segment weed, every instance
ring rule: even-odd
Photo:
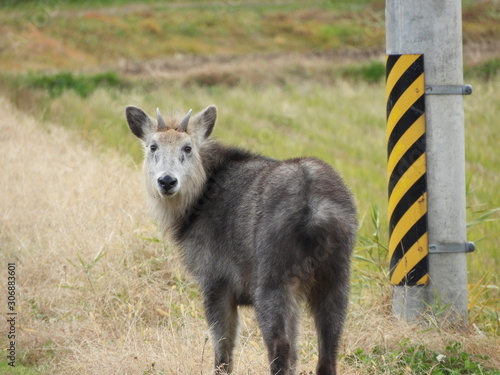
[[[10,366],[5,362],[0,362],[0,372],[1,374],[10,375],[33,375],[38,374],[38,371],[37,371],[30,367],[27,367],[21,364],[16,363],[15,367]]]
[[[496,375],[500,374],[499,370],[486,368],[483,364],[484,361],[488,360],[488,356],[475,355],[462,350],[463,345],[459,342],[450,342],[443,353],[438,353],[428,349],[422,345],[411,345],[410,339],[404,339],[399,344],[399,348],[392,351],[387,351],[378,346],[374,347],[370,353],[358,348],[351,354],[345,355],[343,359],[351,366],[357,368],[365,374],[375,374],[397,375],[406,374],[447,375]]]
[[[500,58],[494,58],[475,66],[466,66],[464,69],[464,74],[467,78],[472,76],[473,77],[478,77],[483,80],[487,81],[492,79],[500,74]]]
[[[385,66],[382,62],[376,61],[372,61],[372,62],[349,66],[342,69],[341,72],[342,77],[354,80],[355,81],[365,81],[369,83],[376,83],[381,81],[385,76]]]
[[[381,232],[380,213],[376,204],[373,204],[371,210],[371,220],[373,228],[373,233],[369,236],[362,234],[359,235],[359,239],[361,246],[365,251],[368,257],[356,256],[356,259],[362,260],[375,266],[378,272],[384,273],[387,269],[388,261],[387,259],[388,255],[388,247],[381,242]]]
[[[486,272],[478,282],[469,284],[468,291],[469,300],[468,305],[469,317],[471,321],[477,322],[481,322],[483,330],[488,331],[495,335],[500,335],[500,322],[498,308],[500,300],[500,288],[496,285],[494,285],[495,277]]]
[[[358,246],[353,257],[355,261],[355,266],[353,272],[353,278],[357,283],[359,287],[371,290],[375,288],[387,296],[389,293],[389,276],[388,249],[387,245],[383,244],[381,239],[382,233],[381,234],[380,212],[374,203],[371,209],[371,222],[373,230],[369,236],[361,232],[358,236]]]
[[[113,88],[123,88],[127,86],[126,82],[119,77],[115,72],[107,72],[90,75],[84,75],[82,74],[76,75],[71,72],[65,72],[53,74],[36,73],[32,72],[22,79],[24,85],[28,87],[47,89],[53,99],[59,96],[66,90],[74,90],[77,94],[83,98],[87,97],[100,87]]]
[[[104,247],[102,247],[96,255],[87,263],[78,252],[77,256],[80,264],[79,266],[73,262],[68,258],[67,260],[73,267],[77,268],[81,268],[85,274],[86,278],[93,293],[95,294],[94,284],[92,280],[92,275],[91,271],[97,263],[105,254]]]
[[[484,223],[487,221],[498,220],[500,220],[500,219],[494,217],[492,218],[493,215],[500,211],[500,207],[495,208],[483,210],[482,210],[474,212],[474,214],[480,214],[480,216],[475,218],[472,220],[467,222],[467,228],[470,228],[476,225]]]

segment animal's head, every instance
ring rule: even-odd
[[[197,195],[205,182],[206,177],[200,155],[200,150],[212,132],[216,118],[216,106],[210,106],[191,118],[191,109],[186,116],[175,116],[164,119],[157,108],[157,121],[152,120],[141,108],[129,105],[126,109],[126,116],[128,124],[132,133],[142,140],[145,152],[144,169],[148,191],[151,196],[162,200],[180,196],[190,199]]]

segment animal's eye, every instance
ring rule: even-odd
[[[155,144],[151,144],[150,147],[149,146],[151,152],[155,152],[157,150],[158,146]]]
[[[186,153],[190,153],[192,151],[192,147],[188,145],[186,145],[185,147],[184,145],[183,151]]]

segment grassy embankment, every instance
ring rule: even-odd
[[[375,243],[372,207],[378,207],[380,244],[386,244],[386,220],[384,92],[379,61],[360,64],[349,59],[349,53],[370,56],[383,45],[383,8],[378,1],[369,7],[317,5],[229,6],[170,7],[154,4],[155,12],[132,6],[75,13],[75,5],[69,2],[52,9],[53,16],[44,19],[40,16],[47,8],[23,6],[1,9],[2,27],[11,43],[2,59],[4,91],[18,107],[41,122],[67,126],[92,144],[91,150],[53,126],[40,133],[31,119],[16,113],[9,124],[30,122],[26,134],[7,127],[3,160],[5,181],[15,181],[23,190],[4,184],[5,213],[1,233],[5,259],[15,258],[22,266],[21,307],[26,324],[22,326],[22,361],[30,368],[47,372],[108,373],[193,373],[210,367],[210,351],[196,288],[184,274],[175,253],[157,243],[154,228],[143,215],[139,177],[122,155],[131,155],[137,163],[141,154],[123,119],[123,106],[132,102],[152,112],[156,106],[199,110],[211,102],[220,106],[215,136],[227,142],[280,158],[302,155],[320,156],[338,169],[355,192],[362,222],[360,234],[370,242],[358,245],[353,276],[353,300],[340,363],[345,373],[401,373],[409,368],[416,373],[431,373],[430,367],[464,368],[467,360],[472,370],[478,361],[497,368],[500,356],[491,339],[449,332],[437,327],[421,333],[387,316],[390,287],[386,283],[386,248]],[[482,221],[469,229],[469,239],[477,242],[478,253],[470,255],[471,326],[489,336],[499,335],[497,314],[499,223],[480,219],[484,213],[498,206],[499,167],[495,153],[499,112],[497,60],[490,60],[468,69],[476,94],[466,99],[469,221]],[[265,365],[264,352],[251,316],[245,311],[237,371],[262,372]],[[464,21],[466,41],[488,40],[498,35],[493,4],[467,8],[471,18]],[[301,351],[303,369],[312,369],[316,353],[310,321],[305,322]],[[201,63],[189,55],[159,61],[153,70],[142,69],[132,72],[128,61],[162,57],[174,53],[210,55]],[[55,89],[50,90],[52,77],[42,73],[19,76],[29,70],[69,70],[87,70],[83,75],[68,74],[57,77]],[[41,157],[30,163],[22,150],[32,150]],[[455,363],[438,363],[436,353],[447,354]],[[272,53],[250,59],[242,54],[256,51]],[[489,362],[470,356],[469,352],[491,355]],[[107,151],[109,146],[119,150],[121,157]],[[103,69],[121,72],[94,75]],[[163,63],[176,69],[168,75]],[[96,146],[104,156],[95,156]],[[342,47],[346,53],[331,51]],[[25,17],[10,17],[17,12]],[[242,55],[224,57],[228,53]]]

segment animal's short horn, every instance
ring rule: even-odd
[[[187,126],[189,122],[190,117],[192,112],[192,109],[190,109],[187,114],[182,120],[179,126],[178,131],[183,132],[184,132],[187,130]]]
[[[158,131],[166,129],[167,127],[162,116],[160,111],[158,107],[156,110],[158,126]]]

